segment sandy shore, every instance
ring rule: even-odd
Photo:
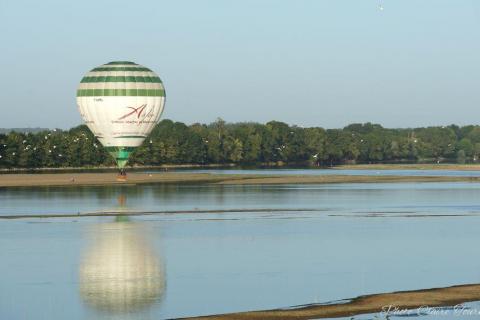
[[[223,180],[219,177],[207,174],[200,174],[162,173],[147,174],[143,173],[129,173],[127,181],[117,181],[117,173],[49,173],[45,174],[0,174],[0,187],[19,187],[42,186],[75,186],[98,185],[120,185],[137,184],[160,183],[180,183],[189,182],[193,183],[204,182],[217,182]]]
[[[470,285],[463,285],[441,288],[378,294],[362,296],[353,299],[347,302],[321,305],[309,305],[284,309],[279,309],[260,311],[254,311],[198,317],[182,318],[186,319],[232,320],[257,319],[266,320],[287,319],[315,319],[324,318],[347,317],[362,314],[381,312],[389,309],[393,312],[397,307],[400,312],[410,309],[415,309],[421,307],[429,307],[454,306],[461,303],[480,300],[480,284],[472,284]],[[451,312],[450,316],[455,316]]]
[[[459,181],[480,182],[480,177],[460,177],[404,176],[359,176],[337,175],[282,175],[276,176],[237,174],[184,173],[154,173],[150,174],[142,173],[129,173],[127,181],[118,181],[115,173],[50,173],[46,174],[0,174],[0,187],[25,187],[48,186],[78,186],[101,185],[130,185],[160,183],[205,183],[255,185],[256,184],[291,184],[346,183],[401,182],[454,182]]]
[[[396,176],[358,176],[336,175],[281,175],[277,176],[273,175],[221,174],[199,173],[154,173],[150,174],[142,173],[129,173],[127,181],[118,181],[116,173],[48,173],[44,174],[0,174],[0,187],[26,187],[49,186],[78,186],[101,185],[129,185],[160,183],[207,183],[252,185],[257,184],[299,184],[322,183],[362,183],[385,182],[453,182],[457,181],[480,182],[480,177],[418,177]]]

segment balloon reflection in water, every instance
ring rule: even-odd
[[[98,310],[119,313],[139,311],[159,301],[165,289],[165,273],[160,259],[146,241],[145,230],[135,223],[129,222],[117,222],[98,225],[93,228],[94,244],[86,253],[80,266],[80,294],[86,304]]]

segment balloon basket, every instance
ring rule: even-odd
[[[128,181],[127,180],[127,176],[125,175],[120,175],[120,173],[117,177],[117,181],[122,182]]]

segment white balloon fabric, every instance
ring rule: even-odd
[[[77,104],[81,115],[85,123],[106,149],[116,160],[117,164],[120,169],[124,168],[132,151],[142,144],[158,122],[164,109],[165,99],[165,91],[162,81],[152,70],[132,62],[124,61],[114,61],[90,70],[83,78],[77,91]]]

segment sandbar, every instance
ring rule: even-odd
[[[334,183],[379,183],[408,182],[480,182],[480,177],[428,176],[393,176],[351,175],[271,175],[237,174],[191,173],[164,172],[153,173],[129,173],[126,181],[118,181],[116,173],[45,173],[23,174],[0,174],[0,188],[11,187],[82,186],[101,185],[99,186],[118,185],[128,185],[178,183],[192,183],[242,185],[279,184],[311,184]]]
[[[390,316],[395,309],[398,316],[408,316],[406,310],[416,309],[422,307],[422,309],[436,307],[455,306],[465,302],[477,301],[480,300],[480,284],[470,284],[439,288],[425,289],[421,290],[386,293],[375,294],[362,296],[349,300],[330,304],[314,304],[281,309],[277,309],[260,311],[253,311],[225,314],[185,318],[182,319],[235,320],[253,319],[272,320],[283,319],[288,320],[332,318],[341,317],[348,317],[356,315],[382,312],[390,310]],[[451,310],[450,316],[454,316],[455,310]],[[457,308],[457,312],[461,312],[462,308]]]

